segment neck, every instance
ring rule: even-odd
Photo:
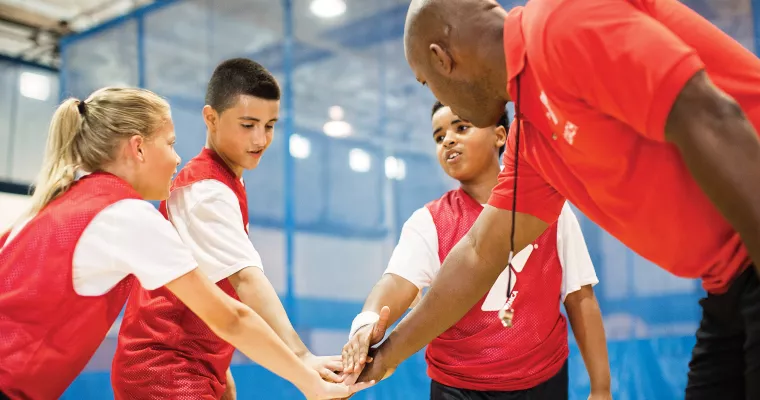
[[[112,164],[101,167],[100,171],[104,172],[109,173],[125,181],[144,197],[144,194],[141,187],[137,182],[135,175],[134,170],[127,165],[123,163],[112,163]],[[97,172],[95,171],[86,171],[89,172]]]
[[[206,147],[214,151],[222,160],[229,169],[234,173],[237,178],[241,178],[243,173],[244,169],[233,162],[226,157],[223,152],[221,152],[217,149],[215,145],[211,139],[210,135],[207,135]]]
[[[465,192],[479,203],[482,204],[486,204],[490,196],[491,192],[498,182],[498,177],[500,170],[498,163],[496,163],[475,178],[471,180],[461,182],[461,187]]]

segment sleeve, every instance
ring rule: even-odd
[[[599,282],[578,221],[573,211],[568,203],[565,203],[558,221],[557,232],[557,250],[563,272],[563,279],[561,287],[561,297],[563,302],[568,294],[578,291],[582,286],[591,285],[595,285]]]
[[[516,212],[532,215],[550,224],[557,220],[565,200],[563,196],[558,192],[541,176],[532,168],[525,155],[524,144],[531,129],[535,129],[528,123],[523,123],[523,129],[520,140],[521,147],[517,164],[517,191],[518,191]],[[489,199],[488,204],[499,209],[512,210],[514,194],[515,170],[515,135],[517,121],[510,126],[507,145],[503,158],[503,167],[498,177],[498,182]]]
[[[214,180],[205,180],[175,191],[168,201],[169,217],[183,241],[188,245],[202,272],[213,282],[217,282],[247,267],[257,267],[263,269],[262,260],[247,234],[242,223],[242,215],[238,200],[233,191],[222,183]]]
[[[399,241],[393,252],[387,268],[384,274],[394,274],[407,280],[421,289],[430,286],[441,265],[438,255],[438,240],[436,227],[428,209],[424,207],[414,212],[410,218],[406,221],[402,229]]]
[[[90,275],[109,276],[134,274],[145,289],[151,290],[161,287],[170,282],[195,269],[197,265],[191,253],[183,243],[172,225],[147,201],[130,199],[120,201],[101,211],[90,223],[80,239],[75,252],[75,259],[92,260],[100,260],[97,265],[76,266],[90,269],[95,268],[103,269],[99,274],[88,273]],[[81,257],[84,252],[87,256]]]
[[[628,124],[641,134],[651,139],[663,141],[667,118],[678,95],[689,79],[705,66],[695,51],[664,25],[626,1],[564,2],[546,22],[545,55],[547,65],[552,74],[552,82],[565,93],[557,97],[574,98],[580,96],[582,103]]]

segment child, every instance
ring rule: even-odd
[[[564,303],[590,376],[592,393],[609,395],[610,375],[602,318],[591,287],[598,282],[577,220],[567,203],[558,221],[533,243],[516,255],[511,264],[498,279],[488,294],[459,322],[428,345],[426,356],[431,383],[431,399],[560,399],[568,397],[567,355],[568,351],[566,321],[560,310],[560,302]],[[346,373],[360,371],[366,361],[368,347],[379,342],[384,336],[386,326],[395,322],[433,280],[447,254],[472,226],[496,183],[499,172],[499,158],[506,140],[507,116],[503,116],[498,126],[479,129],[455,115],[448,107],[435,103],[432,113],[433,138],[436,143],[439,162],[446,173],[461,182],[461,186],[415,212],[405,224],[386,271],[366,300],[363,311],[352,323],[349,343],[344,347],[343,357]],[[512,311],[511,327],[504,327],[497,313],[507,303]]]
[[[160,206],[192,252],[204,274],[229,296],[240,300],[256,311],[287,345],[293,353],[328,380],[339,381],[340,377],[332,371],[341,369],[340,357],[316,357],[311,354],[294,330],[274,289],[264,274],[261,259],[248,237],[248,202],[242,178],[243,171],[254,169],[271,142],[279,111],[280,90],[275,78],[259,64],[247,59],[231,59],[222,63],[215,69],[208,85],[203,115],[208,131],[206,148],[182,169],[173,183],[170,198]],[[123,321],[113,367],[112,380],[117,399],[157,399],[174,398],[181,395],[193,398],[218,399],[225,393],[234,348],[217,336],[203,324],[177,299],[165,290],[150,291],[138,289],[131,295]]]

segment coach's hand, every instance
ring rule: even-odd
[[[386,306],[380,310],[379,319],[376,323],[362,327],[355,333],[343,348],[342,354],[343,370],[344,374],[351,374],[360,372],[365,364],[370,361],[368,354],[370,347],[378,343],[384,338],[387,327],[390,314],[390,308]]]
[[[382,355],[382,345],[381,348],[376,350],[372,350],[369,355],[372,360],[366,365],[356,380],[356,382],[378,382],[389,377],[395,371],[396,365],[390,365],[386,363],[384,358]]]
[[[342,370],[341,355],[329,356],[316,356],[310,353],[308,353],[300,358],[308,366],[315,370],[323,379],[329,382],[343,382],[344,376],[336,373]]]

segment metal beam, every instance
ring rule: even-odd
[[[62,24],[61,21],[36,13],[27,10],[22,8],[6,4],[0,4],[0,20],[6,23],[33,30],[45,30],[60,36],[72,32],[68,28],[66,24]]]

